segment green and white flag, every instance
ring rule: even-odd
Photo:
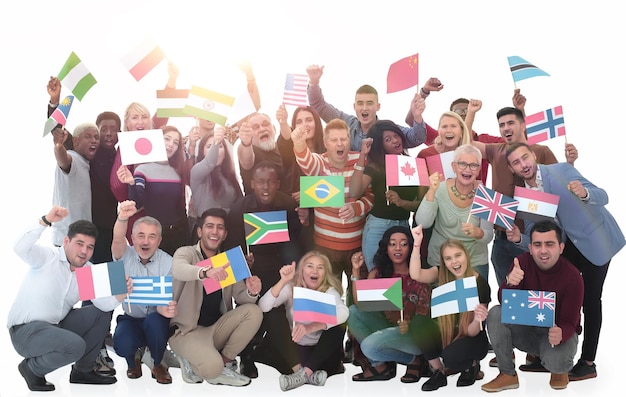
[[[63,85],[71,91],[78,100],[82,100],[84,96],[97,82],[93,75],[89,71],[85,65],[76,54],[72,52],[59,73],[57,77]]]
[[[189,115],[215,122],[217,124],[225,126],[230,111],[235,101],[234,97],[200,87],[196,86],[192,86],[189,93],[186,104],[183,111]]]

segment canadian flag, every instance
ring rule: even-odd
[[[409,156],[399,155],[394,155],[386,154],[386,186],[428,186],[430,185],[426,162],[423,158],[414,158]]]
[[[150,130],[128,131],[118,133],[118,137],[120,154],[123,165],[137,164],[151,162],[168,161],[162,129]]]

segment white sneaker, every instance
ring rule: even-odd
[[[291,374],[285,375],[280,375],[279,380],[279,384],[282,391],[286,391],[294,389],[303,385],[307,382],[307,377],[304,368],[300,368],[297,372]]]
[[[97,356],[97,361],[111,369],[114,368],[114,362],[109,356],[106,348],[102,348],[99,353],[98,358]]]
[[[224,367],[221,374],[217,377],[212,379],[204,379],[209,383],[215,385],[243,386],[245,386],[251,383],[251,379],[232,370],[226,367]]]
[[[238,372],[238,364],[236,359],[232,360],[225,364],[225,368],[226,367],[235,372]]]
[[[203,383],[203,378],[195,374],[189,362],[181,356],[177,355],[177,359],[179,363],[183,380],[187,383]]]
[[[311,385],[318,386],[322,386],[324,385],[326,381],[328,376],[326,371],[324,370],[316,370],[307,378],[306,383]]]

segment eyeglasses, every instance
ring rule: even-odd
[[[452,111],[457,114],[460,115],[466,115],[467,113],[467,108],[454,108]]]
[[[466,169],[469,165],[469,167],[471,171],[475,171],[479,169],[480,168],[480,164],[476,163],[458,162],[456,162],[457,167],[458,167],[462,170]]]

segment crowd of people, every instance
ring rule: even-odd
[[[602,321],[601,294],[611,259],[626,243],[618,224],[605,207],[609,200],[606,191],[588,181],[573,165],[579,154],[572,143],[565,144],[566,163],[559,163],[548,146],[527,143],[524,106],[527,99],[515,89],[511,107],[503,107],[496,116],[501,136],[474,133],[471,127],[482,105],[481,100],[458,98],[441,115],[436,130],[423,119],[427,96],[444,88],[439,80],[431,77],[411,101],[404,125],[377,118],[380,105],[376,88],[364,84],[356,90],[353,112],[347,114],[327,102],[320,88],[324,67],[309,65],[308,104],[290,114],[282,104],[273,117],[260,111],[260,96],[250,64],[243,64],[248,89],[257,111],[233,126],[222,126],[201,118],[186,136],[168,119],[156,118],[142,103],[129,103],[122,118],[108,110],[68,132],[61,124],[50,130],[56,166],[52,208],[18,237],[14,250],[30,269],[10,311],[6,324],[15,350],[24,358],[17,368],[31,391],[54,391],[45,374],[72,363],[70,383],[105,385],[117,382],[113,360],[107,355],[108,346],[127,363],[127,379],[141,378],[144,364],[159,385],[174,382],[169,367],[180,367],[183,382],[245,387],[259,376],[257,362],[277,370],[281,390],[288,391],[306,384],[323,387],[328,377],[345,372],[345,363],[362,368],[351,380],[357,382],[395,379],[398,365],[407,366],[400,382],[415,383],[427,377],[420,390],[433,391],[446,386],[450,376],[458,374],[457,387],[468,387],[484,377],[480,364],[492,347],[495,356],[488,364],[499,367],[499,376],[480,387],[490,393],[519,387],[513,349],[525,352],[527,361],[519,370],[549,372],[552,389],[565,389],[569,382],[597,377],[595,363]],[[471,213],[472,202],[481,183],[512,198],[516,185],[559,196],[556,217],[533,222],[517,217],[511,230],[499,227]],[[501,296],[504,289],[551,291],[557,294],[554,323],[547,328],[502,322]],[[387,186],[386,155],[410,156],[407,150],[422,145],[418,158],[452,152],[451,178],[432,169],[427,186]],[[127,293],[80,302],[75,269],[111,261],[123,261]],[[161,128],[167,155],[167,161],[122,165],[117,133]],[[433,288],[465,278],[475,278],[479,302],[464,312],[431,318],[431,296]],[[300,208],[300,178],[304,176],[343,176],[345,203],[340,207]],[[243,214],[285,210],[289,241],[248,246]],[[401,279],[402,309],[370,311],[359,305],[358,280],[386,278]],[[336,307],[336,322],[294,322],[294,287],[329,294]],[[172,276],[173,299],[167,306],[121,303],[133,290],[133,277]],[[205,260],[232,248],[242,247],[251,276],[207,294],[204,280],[225,281],[228,267],[212,267]],[[48,82],[48,115],[59,105],[61,85],[54,76]],[[170,63],[166,89],[175,89],[179,69]],[[490,277],[497,280],[499,303],[491,304]],[[583,335],[582,351],[578,352],[578,335]],[[112,327],[113,311],[121,310]],[[51,239],[42,237],[49,226]]]

